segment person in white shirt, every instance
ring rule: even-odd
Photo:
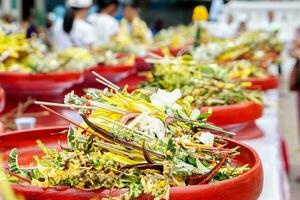
[[[93,1],[91,0],[68,0],[67,5],[68,7],[63,20],[59,20],[54,24],[53,29],[53,37],[54,47],[59,51],[72,47],[84,47],[89,48],[96,42],[96,37],[93,29],[91,25],[84,20],[87,15],[89,7],[92,5]]]
[[[213,21],[217,21],[218,20],[221,13],[223,9],[224,5],[224,0],[212,0],[211,3],[212,1],[209,13],[209,19]]]
[[[96,39],[96,45],[101,45],[109,43],[109,42],[113,36],[117,35],[119,32],[119,24],[117,20],[114,17],[118,8],[119,3],[118,0],[98,0],[98,4],[100,8],[99,13],[93,15],[88,18],[89,21],[92,25],[94,29],[97,38]]]
[[[140,17],[137,5],[133,3],[126,3],[124,9],[124,17],[121,21],[120,26],[121,30],[125,32],[124,30],[127,29],[127,31],[136,42],[147,44],[151,44],[153,41],[153,35],[151,31],[148,27],[146,23]]]
[[[234,37],[237,33],[239,25],[234,18],[234,16],[233,15],[229,15],[226,21],[221,21],[218,25],[218,31],[211,32],[213,33],[211,34],[217,37],[224,38]]]

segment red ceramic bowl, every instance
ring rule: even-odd
[[[236,141],[230,140],[229,143],[230,147],[240,146],[239,150],[241,154],[236,158],[236,163],[241,165],[248,164],[251,168],[251,170],[240,176],[232,179],[206,185],[179,187],[175,187],[171,188],[170,195],[170,200],[197,200],[201,199],[210,200],[257,200],[262,190],[263,182],[263,172],[261,162],[256,152],[250,147]],[[33,160],[32,155],[42,155],[41,151],[36,144],[36,140],[39,139],[48,147],[55,147],[59,149],[58,140],[63,144],[66,140],[66,135],[56,134],[66,129],[66,127],[51,128],[40,129],[18,132],[13,132],[0,135],[0,150],[4,155],[4,165],[7,165],[7,158],[9,151],[13,148],[17,147],[19,151],[19,162],[20,166],[28,166]],[[43,189],[38,187],[19,184],[11,184],[15,192],[22,195],[27,199],[34,200],[55,200],[59,199],[72,200],[88,200],[95,197],[100,199],[105,197],[109,194],[112,196],[116,196],[125,192],[127,190],[104,190],[106,189],[84,191],[66,187],[60,187],[48,189]],[[138,199],[143,200],[153,199],[154,198],[142,194]]]
[[[99,65],[92,67],[88,69],[84,72],[84,82],[88,84],[100,84],[94,79],[96,79],[95,75],[92,74],[92,70],[96,72],[107,79],[113,82],[117,82],[123,79],[136,72],[136,68],[135,65],[116,65],[108,66],[110,65],[99,64]]]
[[[3,110],[5,105],[5,93],[3,89],[3,88],[0,87],[0,114]]]
[[[4,73],[0,73],[0,83],[5,90],[7,94],[16,95],[54,95],[59,94],[71,87],[75,84],[80,83],[83,79],[82,72],[74,72],[52,73],[40,73],[36,74],[18,73],[14,73],[6,72]]]
[[[247,81],[248,81],[252,83],[252,87],[248,88],[251,89],[257,89],[265,91],[270,89],[274,89],[278,87],[279,78],[276,76],[271,76],[267,78],[251,78],[244,80]]]

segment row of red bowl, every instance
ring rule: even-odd
[[[171,188],[170,199],[198,199],[219,200],[234,199],[254,200],[258,198],[262,190],[263,178],[262,164],[256,152],[248,146],[235,141],[230,141],[230,146],[240,146],[240,150],[241,154],[236,158],[236,162],[242,165],[247,164],[251,167],[250,171],[236,178],[216,183],[205,185],[181,187],[177,187]],[[59,148],[57,141],[64,142],[66,139],[64,135],[52,133],[60,132],[67,128],[54,128],[50,128],[20,132],[7,133],[0,136],[0,150],[4,155],[4,165],[7,166],[7,156],[10,149],[17,147],[20,153],[19,161],[21,166],[25,166],[33,162],[32,155],[41,155],[42,153],[36,146],[36,139],[42,140],[45,145]],[[121,194],[127,190],[115,190],[111,191],[103,189],[90,191],[84,191],[66,187],[60,188],[43,189],[38,187],[19,184],[13,184],[13,189],[18,193],[22,195],[27,199],[79,199],[103,198],[109,195],[116,196]],[[214,115],[209,120],[218,125],[228,125],[238,123],[242,123],[246,121],[253,121],[262,115],[262,106],[251,103],[228,106],[214,107]],[[113,75],[115,71],[118,77],[119,72],[116,67],[112,70],[103,66],[98,66],[87,71],[87,72],[96,71],[107,78],[117,82],[134,71],[129,71],[127,75],[123,70],[119,78]],[[87,82],[93,82],[94,77],[89,75],[85,77]],[[137,199],[154,199],[149,196],[143,195]],[[39,84],[43,84],[42,79],[42,75],[38,76]],[[58,82],[64,79],[61,77],[53,81]],[[209,108],[202,108],[203,112]],[[19,142],[16,144],[15,142],[17,138]],[[102,69],[99,71],[96,69]]]
[[[135,73],[136,69],[135,65],[129,66],[120,65],[114,66],[110,66],[98,65],[83,72],[79,71],[75,72],[65,72],[57,73],[59,72],[43,73],[34,74],[24,73],[18,73],[8,72],[0,73],[0,84],[4,89],[7,94],[14,95],[54,95],[59,94],[76,84],[83,83],[85,80],[88,84],[95,83],[95,76],[90,72],[95,71],[106,78],[114,82],[120,81],[122,79],[133,73]]]

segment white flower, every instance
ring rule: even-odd
[[[140,124],[140,129],[143,131],[149,132],[151,134],[155,134],[160,139],[164,138],[165,134],[165,129],[164,125],[162,121],[154,117],[148,116],[146,116],[140,121],[139,126]]]
[[[150,96],[151,103],[159,107],[161,107],[165,108],[166,106],[174,108],[178,108],[179,107],[177,103],[176,105],[176,100],[178,100],[182,95],[179,89],[175,89],[174,91],[170,92],[168,92],[164,90],[158,89],[157,93],[154,94]]]
[[[197,120],[197,119],[201,113],[199,109],[195,108],[196,109],[193,109],[191,113],[189,118],[193,120]]]
[[[213,146],[214,142],[214,135],[208,132],[203,132],[200,137],[196,138],[199,139],[204,145]]]

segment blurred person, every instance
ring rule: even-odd
[[[85,21],[86,15],[87,17],[88,9],[92,6],[93,0],[68,0],[67,5],[68,7],[63,20],[56,21],[53,27],[53,39],[54,47],[59,51],[67,48],[74,47],[84,47],[89,48],[96,42],[96,38],[93,27]]]
[[[45,44],[49,47],[52,47],[53,41],[53,34],[52,29],[54,20],[54,16],[53,13],[49,13],[47,19],[45,26],[45,31],[44,29],[45,35],[45,41],[44,39]]]
[[[242,33],[248,30],[248,22],[249,20],[247,15],[245,13],[243,16],[243,14],[239,16],[238,19],[238,24],[237,33]]]
[[[2,15],[1,18],[3,20],[5,21],[3,22],[10,23],[14,23],[16,21],[16,17],[14,16],[10,13],[6,13]]]
[[[66,8],[62,5],[58,5],[56,6],[55,6],[52,12],[53,13],[52,20],[52,21],[56,21],[61,19],[61,20],[63,19],[66,12]]]
[[[117,35],[119,31],[119,24],[117,20],[114,17],[118,8],[119,3],[118,0],[98,0],[99,12],[99,13],[92,15],[88,18],[94,29],[97,38],[96,39],[96,44],[98,45],[105,44],[109,42],[112,36]]]
[[[32,14],[33,11],[31,10],[29,15],[27,19],[25,19],[22,26],[25,28],[26,32],[26,38],[29,38],[38,36],[39,32],[38,33],[38,28],[35,22],[34,18]]]
[[[132,3],[129,3],[124,5],[124,17],[121,21],[120,29],[124,30],[126,29],[133,38],[138,41],[142,43],[148,44],[152,43],[153,39],[153,35],[151,31],[148,27],[146,23],[140,18],[138,8],[136,4]]]
[[[225,21],[220,22],[219,26],[217,27],[219,28],[218,31],[216,31],[212,32],[213,35],[218,37],[223,38],[234,37],[237,33],[239,26],[238,22],[236,22],[234,16],[232,15],[228,15],[227,20]]]
[[[291,48],[289,50],[289,55],[296,60],[296,62],[292,71],[290,82],[290,89],[293,91],[300,91],[300,27],[299,29],[298,27],[297,32],[295,39],[293,40]]]
[[[162,19],[158,19],[156,20],[155,20],[153,28],[153,33],[156,34],[160,32],[164,27],[164,21]]]
[[[273,32],[278,32],[280,29],[280,24],[275,20],[275,16],[273,11],[268,11],[267,14],[267,19],[265,20],[264,21],[261,26],[261,29],[268,32],[272,33]]]
[[[290,89],[291,91],[295,91],[297,94],[297,98],[298,114],[299,126],[300,124],[300,27],[299,29],[298,27],[296,36],[292,43],[292,47],[289,50],[289,52],[290,56],[296,60],[295,63],[294,67],[292,70],[290,77]],[[300,177],[296,179],[298,179],[299,183],[300,181]]]
[[[211,6],[209,12],[209,20],[213,21],[217,21],[218,20],[224,6],[224,0],[212,0]]]

